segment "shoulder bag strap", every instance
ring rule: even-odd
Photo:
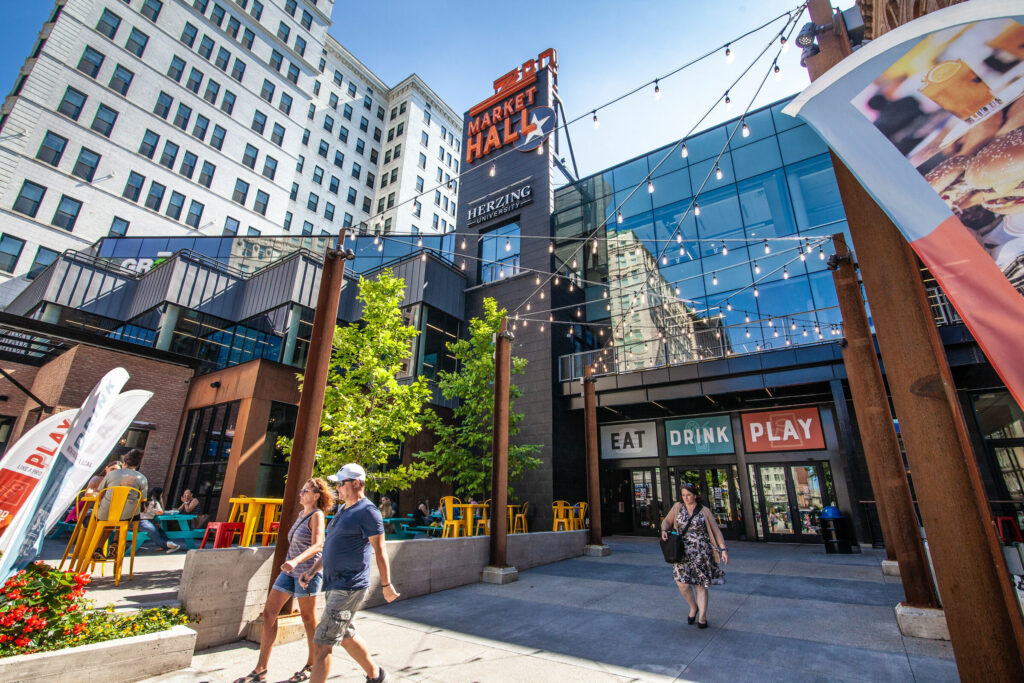
[[[695,508],[694,512],[689,518],[686,524],[682,530],[679,535],[684,537],[693,521],[696,516],[701,513],[702,507],[699,503]]]

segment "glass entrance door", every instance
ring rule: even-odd
[[[674,502],[678,500],[681,484],[688,483],[695,485],[698,489],[704,504],[712,511],[725,538],[730,539],[739,539],[744,532],[736,467],[731,465],[714,467],[674,468],[670,469],[670,486]]]
[[[831,486],[827,479],[829,474],[823,462],[797,465],[751,465],[751,482],[755,489],[753,499],[757,520],[758,536],[773,541],[820,542],[820,531],[819,518],[822,508],[831,504]]]
[[[664,514],[667,510],[662,510],[660,495],[661,484],[660,469],[656,468],[631,469],[633,501],[633,527],[634,533],[649,535],[657,534]]]

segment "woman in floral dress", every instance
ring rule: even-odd
[[[692,484],[686,483],[681,486],[681,502],[677,502],[661,522],[662,540],[667,540],[669,530],[673,528],[680,534],[692,517],[696,514],[684,537],[685,557],[683,561],[673,565],[673,575],[679,589],[689,607],[688,624],[698,623],[699,628],[707,628],[708,587],[713,584],[719,585],[724,583],[724,573],[717,563],[714,551],[721,553],[722,565],[728,565],[728,554],[723,536],[710,510],[702,505],[696,487]]]

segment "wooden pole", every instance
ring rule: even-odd
[[[596,407],[596,391],[593,365],[587,364],[584,371],[584,401],[587,480],[588,511],[590,519],[590,545],[598,546],[602,545],[601,506],[599,479],[598,450],[598,437]]]
[[[837,182],[859,262],[881,352],[931,552],[936,579],[960,675],[967,680],[1024,681],[1024,622],[1000,549],[941,340],[935,327],[914,254],[896,227],[843,164],[833,155]],[[827,31],[819,35],[820,54],[807,60],[812,80],[837,63],[850,50],[846,37]],[[819,25],[832,22],[832,10],[829,0],[809,0],[812,21]]]
[[[892,547],[898,563],[907,604],[911,606],[937,608],[939,604],[933,588],[911,494],[868,321],[856,272],[857,267],[841,233],[832,236],[835,251],[833,276],[847,344],[843,350],[843,356],[872,487],[886,544]]]
[[[490,566],[501,568],[507,567],[507,523],[508,475],[509,397],[511,366],[510,343],[513,335],[509,332],[507,318],[502,318],[495,346],[495,368],[492,453],[492,497],[490,544]]]
[[[296,518],[300,487],[312,476],[332,350],[346,260],[354,257],[350,250],[344,251],[346,229],[342,229],[338,238],[338,248],[327,247],[325,255],[302,387],[296,419],[292,451],[290,459],[271,576],[271,586],[278,575],[280,566],[284,563],[289,545],[287,535]]]

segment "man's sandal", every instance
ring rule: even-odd
[[[311,665],[307,664],[302,669],[298,671],[289,679],[288,678],[289,683],[298,683],[306,680],[310,678],[311,674]]]
[[[255,669],[244,677],[235,680],[234,683],[265,683],[267,674],[266,668],[262,671],[258,672]]]

